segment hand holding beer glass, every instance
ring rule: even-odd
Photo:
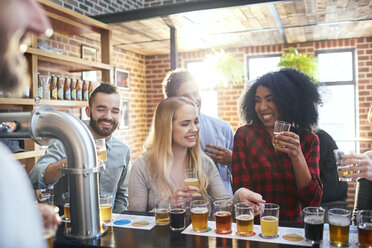
[[[333,208],[328,210],[328,217],[329,227],[330,241],[333,246],[340,247],[347,247],[349,242],[349,227],[351,222],[350,219],[351,215],[350,211],[344,209],[338,208]]]
[[[279,144],[275,143],[275,137],[283,132],[289,132],[290,130],[291,124],[287,122],[281,121],[276,121],[274,125],[274,132],[273,130],[274,135],[272,141],[272,145],[273,143],[274,148],[277,147],[282,147]]]
[[[303,213],[305,226],[305,238],[310,241],[314,243],[319,243],[323,240],[324,218],[325,214],[325,210],[321,207],[307,207],[303,209]]]
[[[215,232],[219,234],[227,234],[231,233],[232,219],[232,203],[230,199],[223,199],[225,200],[220,200],[214,201],[215,216],[216,228]]]
[[[261,204],[260,205],[260,215],[261,233],[262,237],[267,238],[276,238],[278,234],[279,213],[279,205],[272,203],[263,203]]]
[[[107,156],[105,140],[104,138],[100,139],[97,139],[95,140],[97,153],[97,157],[99,162],[101,161],[105,161],[107,160]]]
[[[358,235],[359,247],[370,248],[372,248],[372,210],[360,210],[359,212],[358,210],[356,217],[357,223]]]
[[[187,186],[193,186],[199,188],[199,183],[198,174],[197,170],[193,169],[188,169],[183,171],[184,177],[184,185]],[[187,191],[190,193],[199,193],[196,191]]]
[[[197,232],[206,232],[208,228],[208,224],[209,206],[209,202],[205,200],[196,200],[192,201],[190,206],[191,214],[191,218],[192,222],[193,230]]]
[[[350,175],[354,173],[352,170],[346,170],[345,172],[345,169],[350,168],[355,165],[351,164],[349,164],[347,165],[341,166],[341,163],[345,154],[346,153],[341,150],[337,149],[333,151],[334,153],[335,158],[339,177],[339,181],[343,181],[347,182],[352,181],[352,178],[348,178],[344,176]]]
[[[250,236],[254,235],[253,229],[254,223],[254,207],[242,202],[240,203],[235,204],[235,215],[237,230],[237,234],[243,236]]]

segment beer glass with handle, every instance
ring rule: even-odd
[[[339,208],[333,208],[328,210],[328,219],[329,227],[330,241],[333,246],[340,247],[347,247],[349,242],[349,228],[350,224],[351,212],[347,210]]]
[[[261,231],[261,235],[265,238],[276,238],[278,234],[279,213],[279,205],[272,203],[263,203],[261,204],[260,205],[260,217]]]
[[[226,234],[231,233],[232,219],[232,203],[230,199],[222,199],[224,200],[220,200],[214,201],[215,216],[216,228],[216,233],[221,234]]]
[[[193,200],[195,201],[191,201],[190,207],[191,213],[191,218],[193,229],[194,231],[199,232],[206,232],[208,228],[209,205],[209,202],[205,200]]]

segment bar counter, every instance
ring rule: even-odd
[[[64,222],[58,229],[55,239],[54,247],[58,248],[71,247],[131,247],[146,248],[159,247],[163,248],[174,247],[193,247],[197,248],[216,247],[240,247],[259,248],[266,247],[271,248],[298,247],[295,245],[281,244],[252,241],[224,238],[207,237],[201,236],[181,234],[181,230],[180,232],[171,231],[169,225],[165,226],[155,226],[150,230],[145,230],[113,227],[109,226],[106,234],[99,239],[89,240],[73,240],[68,238],[63,234],[65,227]],[[298,223],[292,223],[280,222],[279,226],[296,227],[303,227],[303,225]],[[146,213],[125,212],[125,214],[149,215]]]

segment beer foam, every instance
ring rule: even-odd
[[[237,220],[248,221],[248,220],[252,220],[254,217],[253,215],[247,214],[242,214],[244,215],[240,215],[236,217]]]
[[[192,208],[191,211],[192,213],[197,214],[201,214],[208,213],[208,209],[206,208],[196,207],[198,208]]]
[[[329,216],[328,215],[328,220],[329,224],[331,224],[337,226],[349,226],[350,224],[350,219],[341,217]]]
[[[185,181],[183,182],[190,182],[188,183],[193,182],[198,182],[199,181],[198,178],[187,178],[183,180]]]
[[[324,223],[323,216],[307,216],[304,218],[304,222],[310,224],[322,224]]]
[[[263,220],[265,222],[277,222],[278,220],[278,218],[274,216],[265,216],[260,219]]]

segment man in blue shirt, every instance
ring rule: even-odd
[[[234,133],[232,127],[228,122],[205,115],[200,113],[201,103],[201,97],[200,97],[198,84],[190,72],[181,69],[177,69],[168,73],[163,81],[163,90],[165,97],[183,96],[192,100],[197,106],[199,110],[200,134],[200,143],[202,148],[215,162],[220,173],[221,178],[229,194],[232,195],[231,178],[231,170],[232,154]]]
[[[128,199],[128,168],[130,157],[130,152],[128,147],[116,138],[111,135],[117,129],[121,113],[120,106],[120,96],[117,88],[111,84],[103,83],[92,92],[89,101],[89,107],[86,108],[86,114],[90,117],[89,128],[94,138],[99,139],[104,138],[106,141],[107,161],[105,161],[106,169],[100,173],[99,182],[101,194],[111,194],[113,197],[113,212],[119,213],[127,209]],[[62,194],[68,191],[68,177],[62,175],[61,168],[68,163],[65,150],[63,144],[59,141],[57,141],[48,147],[44,156],[41,157],[30,172],[29,176],[35,189],[47,188],[53,185],[54,195],[54,203],[57,205],[63,205]]]

